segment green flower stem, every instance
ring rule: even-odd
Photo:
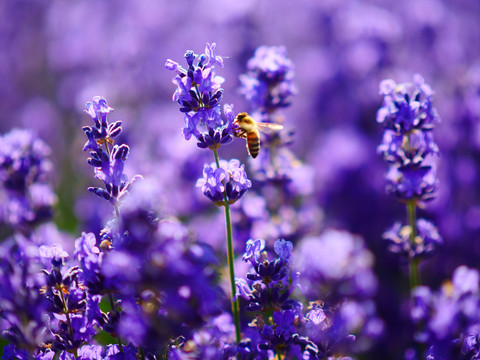
[[[414,200],[410,200],[407,204],[407,215],[409,224],[411,228],[410,236],[410,240],[413,246],[415,246],[415,239],[417,235],[416,222],[416,206]],[[409,277],[410,281],[410,291],[412,292],[416,286],[420,285],[420,281],[419,262],[417,258],[411,258],[410,261]]]
[[[420,271],[419,266],[420,260],[417,258],[409,258],[409,274],[410,292],[410,296],[412,297],[414,288],[420,285]],[[407,204],[407,214],[409,226],[411,227],[410,237],[410,241],[413,247],[415,246],[415,239],[417,235],[416,218],[416,207],[415,200],[410,200]],[[415,347],[420,354],[424,353],[426,349],[423,343],[416,341],[415,343]],[[421,331],[423,325],[420,323],[416,328]]]
[[[110,291],[107,292],[111,308],[112,311],[118,311],[117,307],[116,307],[112,292]],[[114,206],[115,212],[115,218],[118,220],[120,220],[120,214],[119,207],[116,203]],[[123,353],[124,351],[122,342],[120,336],[116,337],[118,344],[120,352]],[[108,145],[107,148],[108,150]]]
[[[415,247],[415,240],[417,235],[416,220],[416,204],[414,199],[407,201],[407,214],[408,222],[411,228],[410,237],[410,241],[413,247]],[[415,258],[411,258],[409,261],[409,272],[410,292],[412,293],[413,289],[420,284],[419,260]],[[411,150],[410,133],[407,133],[404,138],[406,148],[409,153]]]
[[[142,347],[138,347],[138,351],[141,359],[144,360],[145,360],[145,353],[143,348]]]
[[[234,266],[234,257],[233,242],[231,221],[230,214],[230,206],[227,200],[226,191],[223,194],[224,199],[225,217],[226,224],[227,246],[227,257],[231,289],[232,299],[232,312],[235,326],[236,342],[239,343],[241,339],[240,322],[239,306],[238,299],[235,301],[233,301],[236,291],[235,279]],[[216,149],[214,149],[215,163],[216,161],[217,168],[220,168],[219,157]]]
[[[73,340],[74,334],[74,333],[69,313],[68,307],[67,307],[65,298],[63,294],[63,291],[60,287],[59,291],[63,305],[64,309],[63,309],[66,316],[68,328],[69,328],[69,331],[72,338]],[[77,359],[78,357],[78,350],[79,349],[75,348],[73,354],[74,354],[74,358]]]
[[[195,90],[197,94],[200,106],[201,107],[205,107],[205,105],[204,105],[202,100],[202,96],[200,92],[197,84],[195,84]]]

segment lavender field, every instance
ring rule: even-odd
[[[189,0],[5,0],[0,3],[0,323],[0,359],[37,360],[155,360],[231,359],[426,360],[480,360],[480,2],[473,0],[407,0],[403,1],[289,0],[233,1]]]

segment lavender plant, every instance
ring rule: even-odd
[[[275,242],[273,249],[281,259],[268,262],[264,246],[272,250],[272,244],[268,245],[262,240],[248,240],[244,260],[255,255],[256,263],[252,264],[257,274],[247,273],[247,279],[237,279],[239,294],[249,301],[245,309],[258,315],[252,323],[250,332],[257,331],[253,341],[241,343],[237,349],[244,357],[248,353],[258,353],[258,358],[268,358],[274,356],[289,358],[322,358],[335,354],[362,351],[357,344],[379,337],[383,330],[383,324],[376,316],[374,304],[370,298],[375,292],[376,280],[371,270],[371,256],[356,244],[353,250],[348,241],[340,241],[337,252],[328,247],[328,239],[348,240],[354,237],[335,236],[336,232],[324,232],[325,242],[315,252],[315,259],[307,260],[316,244],[301,236],[319,228],[320,212],[308,202],[310,168],[302,164],[288,148],[292,141],[293,132],[279,132],[262,137],[262,148],[258,159],[249,162],[258,186],[254,188],[258,195],[247,195],[243,203],[241,216],[237,226],[245,226],[244,220],[249,219],[249,227],[240,229],[252,239],[257,233],[269,238],[283,236],[301,244],[305,252],[297,253],[294,261],[290,253],[293,247],[292,242],[283,240]],[[280,110],[288,106],[295,91],[293,84],[293,66],[282,47],[260,47],[248,64],[248,72],[240,78],[247,99],[257,99],[251,104],[254,116],[269,122],[283,120]],[[339,275],[328,280],[329,273],[327,269],[321,270],[327,277],[322,279],[318,272],[311,272],[317,266],[317,257],[324,253],[331,262],[338,255],[338,262],[342,263],[351,251],[359,251],[365,264],[352,263],[352,267],[359,266],[354,271],[345,269],[345,274],[338,270],[338,264],[324,265]],[[309,311],[305,316],[301,310],[304,306],[292,295],[298,284],[300,289],[299,294],[302,300],[311,299]],[[362,282],[348,279],[351,272],[368,281]],[[263,91],[262,96],[251,95],[260,89]],[[301,268],[301,276],[294,272]],[[300,216],[296,211],[304,211]],[[323,287],[325,291],[315,290]],[[261,353],[259,349],[270,353]]]
[[[107,114],[114,110],[109,107],[105,99],[97,96],[92,101],[87,103],[85,112],[89,114],[94,122],[94,126],[85,126],[83,129],[88,139],[82,150],[91,150],[88,163],[95,168],[95,177],[104,182],[105,188],[97,187],[89,187],[88,190],[103,198],[113,204],[118,214],[118,204],[122,197],[127,193],[129,188],[133,182],[141,177],[137,175],[128,181],[127,176],[123,173],[124,163],[128,156],[129,152],[129,148],[127,144],[114,145],[114,138],[122,132],[122,123],[118,121],[108,124],[107,119]]]
[[[408,225],[403,226],[399,223],[395,223],[384,235],[384,239],[388,241],[390,250],[406,257],[410,264],[410,287],[412,291],[414,287],[420,284],[420,275],[418,267],[421,258],[433,252],[442,240],[435,226],[429,221],[422,219],[417,220],[416,211],[417,207],[424,207],[425,202],[431,200],[435,195],[438,185],[434,165],[428,165],[431,155],[438,155],[438,147],[434,141],[432,131],[440,119],[432,102],[433,92],[420,75],[415,75],[413,83],[396,84],[393,80],[385,80],[380,83],[380,94],[384,96],[384,103],[377,113],[377,122],[383,125],[385,129],[382,143],[377,150],[390,165],[386,178],[387,180],[386,191],[406,205]]]
[[[47,286],[46,280],[41,274],[41,249],[54,241],[62,242],[57,229],[47,223],[53,217],[53,209],[56,199],[49,181],[53,166],[48,157],[50,150],[47,145],[28,130],[15,129],[0,138],[0,192],[2,199],[0,207],[0,237],[1,241],[0,274],[0,327],[3,337],[10,341],[5,351],[7,358],[29,358],[30,354],[47,342],[52,340],[51,334],[44,329],[49,326],[48,313],[49,305],[47,299],[39,291]]]
[[[31,356],[28,354],[41,345],[48,337],[44,330],[47,322],[44,316],[48,306],[47,299],[40,294],[39,289],[45,285],[45,279],[38,275],[41,269],[35,258],[35,249],[38,256],[38,248],[22,235],[17,235],[4,241],[1,245],[0,272],[0,319],[0,328],[2,332],[2,337],[6,338],[10,343],[5,350],[4,358],[13,360],[15,355],[27,360]]]
[[[112,110],[103,98],[96,97],[93,103],[87,103],[87,111],[95,121],[96,128],[84,127],[88,140],[83,150],[93,149],[87,162],[95,167],[96,177],[104,181],[105,187],[88,189],[113,204],[115,208],[115,216],[102,231],[98,242],[92,234],[85,234],[77,242],[77,258],[81,262],[86,284],[90,285],[92,293],[108,294],[112,310],[100,316],[99,323],[104,330],[119,337],[119,347],[122,352],[122,338],[138,347],[141,356],[160,356],[166,352],[168,344],[175,337],[188,334],[188,330],[201,325],[206,318],[219,312],[221,293],[215,282],[215,272],[211,270],[215,259],[209,248],[191,240],[186,229],[175,220],[158,219],[153,211],[151,194],[143,188],[132,193],[127,200],[123,200],[134,180],[141,178],[135,175],[130,182],[122,170],[129,151],[128,145],[113,145],[113,138],[122,130],[119,121],[109,125],[105,115]],[[100,145],[106,146],[104,152]]]
[[[232,299],[235,293],[234,253],[230,212],[230,205],[237,201],[251,185],[242,166],[236,158],[229,161],[220,161],[217,150],[223,144],[227,144],[233,140],[235,129],[232,106],[224,105],[225,120],[221,118],[220,102],[224,93],[221,84],[225,80],[215,74],[215,65],[223,66],[223,59],[214,53],[216,45],[207,43],[204,54],[197,55],[192,51],[187,51],[185,57],[189,69],[185,69],[172,60],[167,60],[166,68],[177,73],[172,82],[177,86],[173,99],[181,106],[180,110],[184,115],[185,126],[183,132],[185,139],[189,140],[193,135],[197,140],[197,147],[202,148],[207,148],[213,151],[215,163],[204,165],[203,178],[198,180],[197,186],[201,186],[205,195],[216,204],[224,206],[227,238],[227,256]],[[232,300],[232,311],[236,330],[236,342],[240,342],[241,334],[238,302]]]
[[[479,338],[480,334],[479,319],[480,296],[479,289],[479,273],[477,269],[472,269],[465,266],[460,266],[454,272],[451,280],[445,281],[438,291],[433,291],[427,286],[418,286],[413,293],[413,305],[411,309],[411,319],[420,326],[416,336],[417,340],[427,345],[426,359],[477,359],[480,355],[480,345]]]
[[[45,143],[28,130],[15,129],[0,137],[0,224],[14,232],[30,233],[35,226],[52,218],[56,197],[49,183],[53,166],[49,159],[50,149]]]
[[[308,201],[313,189],[313,169],[299,160],[289,148],[293,143],[294,131],[286,129],[284,130],[261,134],[261,150],[257,158],[248,163],[252,178],[256,182],[255,195],[248,193],[241,209],[237,210],[237,227],[241,229],[241,238],[245,241],[251,238],[284,238],[294,241],[302,235],[318,227],[322,214],[318,207]],[[281,112],[285,108],[289,107],[297,91],[294,82],[294,66],[291,60],[287,57],[286,48],[281,46],[259,46],[252,57],[247,63],[247,73],[240,75],[241,92],[249,103],[251,114],[257,121],[278,124],[285,124],[285,119]],[[297,212],[302,212],[304,216],[297,216]],[[273,244],[267,244],[268,248]]]
[[[344,298],[336,303],[329,301],[316,300],[310,301],[306,312],[301,301],[295,299],[294,291],[302,282],[303,275],[295,271],[294,263],[293,244],[282,239],[274,242],[274,250],[277,257],[269,261],[264,240],[259,239],[248,241],[242,260],[252,265],[245,278],[237,278],[238,296],[247,300],[246,311],[255,314],[255,318],[249,324],[251,336],[235,347],[227,347],[226,352],[232,355],[236,353],[243,359],[270,359],[274,358],[309,359],[334,358],[335,355],[348,353],[354,349],[353,344],[380,336],[383,327],[380,320],[376,318],[374,306],[367,301],[363,302]],[[309,298],[315,299],[314,295]]]
[[[297,279],[290,266],[291,265],[293,244],[284,240],[275,241],[275,251],[278,257],[273,261],[268,260],[264,251],[265,240],[250,240],[247,244],[245,253],[242,261],[250,262],[254,271],[246,275],[247,279],[237,279],[238,294],[247,300],[246,310],[259,314],[249,326],[256,328],[260,335],[258,344],[239,345],[237,350],[245,357],[252,352],[258,352],[257,358],[270,358],[274,356],[296,358],[315,359],[319,353],[317,346],[307,338],[299,335],[295,325],[303,320],[302,303],[289,298],[296,285]]]
[[[241,87],[241,91],[251,106],[253,110],[266,114],[270,114],[281,108],[288,107],[297,91],[293,83],[294,75],[294,67],[292,62],[286,55],[286,48],[282,46],[260,46],[255,50],[255,54],[247,63],[247,73],[240,76]]]
[[[188,140],[193,134],[196,138],[198,147],[213,149],[216,162],[204,166],[203,177],[197,181],[197,186],[201,187],[205,195],[216,204],[225,206],[227,234],[227,255],[229,263],[231,286],[234,286],[233,279],[233,253],[232,234],[229,205],[239,199],[251,185],[245,173],[244,167],[235,159],[228,161],[219,161],[217,151],[221,144],[230,142],[235,130],[231,107],[226,107],[226,122],[218,118],[220,113],[217,100],[221,100],[221,91],[218,85],[207,88],[208,94],[202,93],[204,78],[210,79],[213,75],[210,67],[215,63],[210,60],[215,55],[203,55],[195,56],[189,51],[185,56],[189,65],[188,71],[180,68],[178,64],[170,60],[166,63],[167,68],[177,72],[174,82],[178,87],[173,98],[182,106],[181,111],[185,112],[185,121],[184,136]],[[255,340],[241,340],[240,322],[238,316],[238,302],[235,295],[233,302],[233,313],[236,330],[236,344],[229,344],[224,336],[214,337],[224,345],[224,356],[239,356],[243,358],[268,358],[274,354],[281,356],[282,351],[278,350],[285,342],[291,343],[290,337],[282,340],[271,338],[262,339],[257,332]],[[193,350],[199,356],[203,351],[207,351],[204,344],[195,339],[195,336],[178,350],[172,349],[172,355],[179,356]],[[207,44],[206,54],[213,53],[212,46]],[[208,130],[202,133],[197,129],[201,126]],[[295,350],[298,355],[302,349],[298,345]],[[283,301],[288,298],[288,291],[285,292]],[[286,273],[286,269],[277,268],[282,273]],[[304,349],[309,340],[302,342]],[[275,317],[282,317],[281,313],[276,313]],[[232,287],[232,297],[236,289]],[[267,317],[274,315],[272,310]],[[194,75],[195,73],[202,74],[202,72],[207,75]],[[213,338],[213,332],[207,338]],[[211,114],[215,114],[212,121]],[[282,280],[283,274],[278,280]],[[267,91],[264,95],[269,96]],[[281,81],[280,78],[274,81]]]

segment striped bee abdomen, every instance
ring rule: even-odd
[[[247,133],[247,147],[249,154],[253,157],[251,158],[256,158],[259,152],[260,148],[260,141],[259,132],[257,131],[251,131]]]

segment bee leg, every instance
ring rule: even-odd
[[[236,131],[235,134],[236,137],[245,138],[247,137],[247,132],[244,130],[239,129],[239,130]]]

